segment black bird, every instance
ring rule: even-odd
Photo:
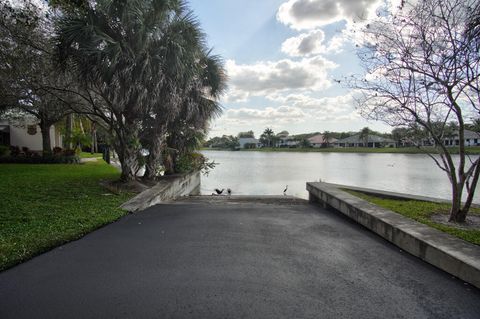
[[[288,189],[288,185],[286,185],[286,187],[284,191],[283,192],[283,193],[285,196]]]
[[[221,195],[223,193],[224,189],[220,190],[217,188],[216,187],[215,192],[219,195]]]
[[[228,195],[230,196],[232,193],[231,189],[229,187],[227,190]]]

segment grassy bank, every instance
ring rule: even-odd
[[[429,202],[410,200],[398,200],[388,199],[370,195],[355,191],[347,190],[350,193],[374,204],[390,210],[439,230],[445,232],[469,242],[480,245],[480,229],[459,229],[459,228],[434,222],[431,219],[431,215],[440,213],[446,216],[448,215],[450,207],[448,204],[441,204]],[[472,209],[470,213],[473,214],[480,215],[480,209]]]
[[[79,238],[88,233],[125,215],[125,211],[118,209],[119,205],[132,196],[130,194],[112,195],[98,184],[100,180],[114,179],[118,178],[119,174],[116,169],[101,161],[80,165],[48,165],[0,164],[0,270],[5,269],[59,245]]]
[[[249,152],[314,152],[337,153],[377,153],[420,154],[425,154],[425,149],[419,149],[414,147],[396,148],[364,148],[360,147],[356,148],[351,148],[267,148],[247,149],[243,149],[240,151]],[[476,155],[480,154],[480,147],[467,147],[466,150],[468,154],[472,155]],[[229,151],[224,149],[215,149],[205,148],[202,150],[218,150]],[[452,148],[451,151],[453,154],[458,153],[458,149]],[[435,153],[435,149],[426,149],[431,152],[431,153]]]

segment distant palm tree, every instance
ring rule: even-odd
[[[323,134],[323,139],[325,143],[325,146],[328,147],[329,147],[331,139],[333,138],[333,134],[332,133],[328,131],[324,131]]]
[[[367,127],[365,127],[360,131],[359,135],[359,139],[363,140],[363,143],[364,147],[368,147],[368,145],[369,135],[371,134],[371,130]]]
[[[264,136],[267,141],[267,146],[269,147],[273,147],[273,143],[274,131],[270,128],[266,128],[264,132],[263,133]]]

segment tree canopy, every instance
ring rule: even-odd
[[[67,10],[58,23],[58,58],[64,68],[73,68],[86,93],[84,97],[89,106],[84,112],[99,118],[111,129],[122,166],[122,179],[126,181],[135,178],[138,154],[142,146],[150,149],[147,164],[148,177],[154,177],[158,174],[157,166],[161,161],[162,153],[167,147],[167,138],[170,133],[170,142],[178,144],[199,131],[205,131],[207,122],[221,111],[217,99],[222,94],[226,80],[221,59],[210,54],[205,44],[205,37],[196,19],[188,9],[184,1],[176,0],[129,1],[113,0],[89,3],[80,10]]]

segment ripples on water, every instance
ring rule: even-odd
[[[426,154],[378,154],[344,153],[256,152],[201,151],[204,155],[218,164],[208,177],[202,176],[202,194],[210,195],[215,188],[231,188],[236,195],[282,195],[286,184],[289,189],[288,194],[303,198],[309,198],[304,186],[307,181],[320,181],[419,195],[443,198],[450,198],[450,185],[447,177]],[[476,202],[480,202],[480,197],[477,191]]]

